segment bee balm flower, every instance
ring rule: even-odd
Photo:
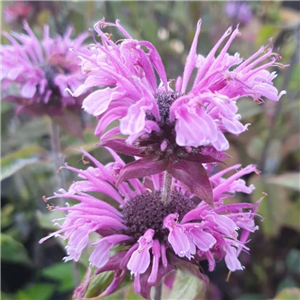
[[[224,199],[229,196],[233,197],[238,192],[251,193],[254,187],[248,187],[240,177],[251,172],[255,171],[255,166],[251,165],[224,179],[223,175],[241,166],[236,165],[210,177],[213,190],[214,208],[201,201],[188,191],[184,187],[179,181],[173,178],[170,194],[168,201],[164,202],[162,198],[163,174],[161,173],[144,178],[143,183],[136,179],[130,179],[121,183],[116,189],[116,183],[121,170],[125,164],[112,150],[111,152],[116,161],[105,166],[83,150],[84,155],[89,161],[91,166],[84,170],[77,169],[66,165],[65,168],[77,173],[82,180],[73,183],[68,191],[62,190],[53,196],[45,199],[61,198],[78,200],[78,204],[52,208],[67,212],[59,230],[42,239],[40,243],[54,236],[67,240],[65,261],[72,260],[78,261],[85,248],[92,247],[93,250],[89,258],[90,264],[97,267],[96,274],[108,271],[115,271],[115,277],[102,296],[107,295],[115,290],[125,276],[126,272],[130,272],[134,277],[134,284],[135,292],[146,298],[150,298],[150,290],[152,286],[158,285],[164,276],[176,268],[185,268],[193,270],[201,279],[206,277],[196,268],[201,260],[208,260],[210,272],[214,269],[216,260],[224,259],[229,270],[233,271],[244,269],[237,257],[241,250],[250,250],[245,246],[246,240],[239,239],[239,229],[247,233],[255,231],[258,227],[253,220],[258,203],[254,205],[249,203],[225,204]],[[111,205],[90,194],[94,192],[105,194],[115,201],[115,205]],[[89,236],[93,233],[97,238],[90,242]],[[111,256],[110,252],[115,246],[115,253]],[[123,246],[117,250],[118,245]]]
[[[49,35],[49,27],[44,25],[44,34],[41,43],[37,38],[25,21],[24,28],[27,34],[12,33],[11,35],[4,33],[4,36],[10,41],[11,45],[1,45],[0,51],[2,59],[2,75],[1,75],[3,95],[4,100],[15,102],[18,104],[17,112],[29,114],[42,114],[57,115],[61,114],[64,108],[80,110],[82,102],[82,97],[76,98],[72,97],[66,90],[66,88],[76,89],[83,83],[85,78],[78,65],[78,60],[76,55],[69,50],[74,44],[70,37],[72,31],[69,27],[63,36],[56,35],[52,39]],[[86,34],[81,34],[76,41],[76,47],[83,50],[80,45],[87,36]],[[13,88],[18,92],[14,93]]]
[[[122,180],[137,177],[142,177],[166,171],[179,180],[190,178],[184,182],[196,196],[212,204],[212,191],[202,163],[219,162],[224,156],[221,152],[230,148],[224,132],[238,135],[247,129],[248,124],[241,124],[236,103],[241,97],[249,97],[258,103],[266,99],[277,101],[285,92],[278,93],[272,82],[277,74],[268,72],[267,68],[277,64],[279,54],[274,54],[270,46],[262,47],[248,59],[243,60],[238,53],[231,55],[227,53],[232,41],[240,35],[239,29],[228,29],[206,57],[197,54],[197,43],[200,32],[201,20],[198,22],[195,34],[182,76],[177,78],[174,89],[170,87],[162,61],[155,47],[149,41],[140,41],[133,39],[117,20],[115,24],[101,20],[94,27],[101,39],[101,43],[95,42],[90,48],[90,54],[77,52],[82,62],[82,69],[87,75],[86,82],[73,92],[73,96],[78,96],[91,87],[99,88],[84,99],[83,107],[86,111],[99,119],[95,134],[101,138],[101,143],[123,154],[138,156],[142,158],[123,169]],[[112,35],[103,31],[109,26],[115,26],[125,38],[115,43],[112,39]],[[105,132],[108,125],[119,120],[119,125]],[[111,139],[118,134],[126,135],[127,139]],[[195,81],[190,83],[192,71],[196,71]],[[158,75],[160,82],[155,79]]]

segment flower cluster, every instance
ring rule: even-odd
[[[166,73],[160,57],[156,49],[150,42],[134,40],[116,20],[115,24],[108,23],[103,20],[95,24],[95,29],[101,38],[102,43],[97,43],[91,47],[89,56],[79,53],[82,63],[82,70],[89,75],[84,84],[74,91],[74,96],[79,96],[82,92],[91,87],[101,87],[86,98],[83,103],[83,108],[89,113],[98,117],[99,121],[95,134],[105,140],[119,133],[128,136],[127,142],[133,145],[146,135],[157,134],[160,138],[160,147],[163,151],[167,151],[169,145],[175,143],[180,147],[198,147],[211,145],[218,151],[228,150],[229,144],[223,133],[227,132],[237,135],[245,131],[248,127],[240,122],[236,101],[243,97],[250,97],[257,102],[263,102],[264,98],[277,102],[285,92],[278,93],[272,82],[277,74],[266,71],[268,67],[274,66],[279,58],[278,54],[272,52],[272,47],[268,45],[260,48],[257,52],[244,61],[238,53],[230,56],[227,52],[234,39],[240,35],[239,29],[228,29],[206,57],[197,54],[197,42],[200,31],[201,21],[198,22],[194,39],[184,69],[183,76],[177,78],[174,89],[170,88],[171,81],[167,81]],[[114,43],[109,35],[102,31],[108,26],[116,26],[124,36],[121,43]],[[107,125],[120,118],[120,126],[112,129],[103,135]],[[188,87],[192,72],[196,69],[195,79],[189,91]],[[159,75],[161,83],[157,86],[155,72]]]
[[[84,81],[85,77],[81,72],[78,62],[77,56],[69,50],[71,46],[84,50],[81,44],[86,38],[88,34],[83,34],[78,37],[75,44],[70,38],[72,30],[69,27],[63,36],[56,35],[52,39],[49,35],[49,26],[45,25],[44,28],[43,38],[41,43],[37,38],[29,26],[28,23],[24,22],[24,29],[27,34],[21,34],[13,32],[11,35],[7,33],[2,34],[10,41],[11,45],[1,45],[0,52],[2,59],[2,71],[1,75],[3,96],[3,100],[15,102],[18,104],[17,112],[21,113],[38,115],[42,114],[57,115],[62,113],[63,108],[74,109],[80,109],[82,104],[83,97],[73,98],[66,90],[66,88],[77,89]],[[12,85],[17,85],[18,94],[13,94],[11,91]]]
[[[142,294],[145,298],[149,298],[151,286],[157,285],[162,278],[184,262],[186,268],[195,268],[200,260],[208,260],[210,272],[214,270],[216,260],[224,259],[229,270],[233,271],[243,269],[238,257],[240,252],[249,250],[245,245],[246,240],[240,240],[238,232],[243,229],[244,233],[254,232],[258,228],[253,221],[259,201],[255,205],[248,203],[225,204],[224,199],[228,197],[228,192],[232,198],[236,192],[251,193],[255,187],[246,185],[240,177],[256,171],[255,165],[251,165],[234,173],[225,179],[224,175],[230,171],[239,169],[241,165],[235,165],[209,177],[213,190],[213,198],[215,209],[198,199],[177,180],[172,178],[172,187],[168,201],[163,203],[163,174],[159,173],[145,178],[142,183],[137,179],[131,179],[116,186],[120,172],[125,163],[112,151],[115,161],[104,166],[88,153],[82,150],[84,157],[93,165],[84,170],[77,169],[66,165],[65,168],[77,173],[82,180],[72,184],[67,192],[62,189],[52,197],[44,198],[46,202],[54,198],[74,199],[80,202],[72,206],[60,207],[56,206],[51,208],[68,212],[62,224],[56,224],[61,228],[40,241],[40,243],[53,236],[58,236],[68,241],[66,248],[67,254],[64,261],[73,260],[78,261],[83,250],[87,247],[95,248],[89,258],[90,264],[98,268],[97,273],[111,270],[115,271],[115,277],[111,284],[103,294],[115,289],[125,276],[128,269],[134,277],[135,292]],[[89,194],[93,192],[103,193],[115,201],[115,205],[111,205],[104,201]],[[110,249],[120,244],[123,249],[110,257]],[[89,242],[89,236],[94,232],[98,235],[93,242]]]
[[[248,59],[243,60],[238,53],[230,56],[227,52],[233,40],[240,35],[239,29],[228,29],[206,57],[197,54],[197,41],[200,33],[201,19],[198,23],[195,36],[184,69],[183,76],[177,78],[174,90],[170,86],[172,81],[168,81],[162,61],[155,47],[150,42],[134,40],[117,21],[114,25],[103,20],[95,24],[95,29],[101,38],[101,43],[96,42],[90,48],[90,54],[86,55],[78,51],[84,73],[88,74],[86,81],[71,94],[78,97],[90,87],[100,87],[83,100],[83,109],[100,119],[94,135],[101,137],[101,143],[120,153],[137,156],[143,158],[123,168],[121,180],[152,175],[156,173],[166,171],[179,180],[184,182],[196,195],[208,203],[212,203],[212,192],[209,186],[209,180],[201,164],[219,162],[224,156],[221,152],[230,148],[224,133],[227,132],[238,135],[246,130],[249,124],[242,125],[236,101],[243,97],[251,97],[255,102],[262,103],[264,98],[277,102],[286,91],[278,92],[272,81],[276,76],[275,72],[271,73],[266,68],[276,65],[280,55],[273,53],[270,45],[262,47]],[[108,26],[115,26],[124,36],[121,42],[113,42],[111,36],[102,31]],[[107,126],[120,119],[120,124],[105,132]],[[114,139],[119,134],[126,135],[127,139]],[[194,82],[190,84],[191,74],[196,70]],[[160,79],[160,85],[156,81],[156,73]]]
[[[135,292],[149,299],[151,286],[157,286],[167,274],[178,268],[186,268],[205,281],[205,276],[199,271],[199,261],[208,260],[210,271],[214,270],[216,261],[224,259],[229,271],[244,269],[238,258],[241,251],[249,251],[247,245],[249,233],[259,229],[254,220],[260,200],[255,204],[227,202],[226,198],[234,197],[237,192],[250,194],[255,187],[247,185],[240,177],[257,171],[254,164],[242,169],[239,164],[217,172],[213,168],[227,156],[224,152],[229,146],[224,132],[238,135],[247,129],[248,124],[241,124],[236,101],[243,97],[250,97],[260,104],[265,98],[276,102],[286,91],[279,93],[272,83],[277,74],[268,72],[267,68],[278,64],[279,55],[273,52],[270,46],[262,47],[245,61],[237,54],[230,56],[227,52],[233,40],[240,35],[239,30],[229,28],[205,58],[197,53],[197,42],[200,31],[201,21],[197,24],[196,33],[185,66],[182,77],[178,77],[172,89],[172,80],[168,81],[162,61],[155,47],[150,42],[134,40],[119,23],[108,23],[102,20],[94,26],[102,41],[89,46],[87,53],[75,47],[74,52],[79,55],[83,72],[87,77],[84,83],[77,87],[68,89],[72,96],[79,97],[92,88],[99,87],[85,98],[82,108],[99,119],[95,133],[114,158],[114,162],[104,165],[88,153],[81,150],[89,166],[85,171],[65,165],[66,169],[78,174],[81,180],[73,183],[67,192],[63,189],[52,197],[43,197],[46,202],[55,198],[75,199],[80,203],[63,207],[48,205],[52,209],[67,212],[62,224],[54,220],[61,229],[40,240],[42,242],[53,236],[67,240],[65,260],[79,260],[85,248],[92,247],[93,251],[89,257],[89,263],[97,268],[96,274],[108,271],[114,271],[114,279],[100,297],[110,294],[119,286],[128,270],[133,275]],[[124,35],[124,39],[114,43],[112,35],[102,31],[108,26],[114,26]],[[76,291],[78,299],[83,295],[88,284],[86,280]],[[134,161],[126,164],[115,152],[134,157]],[[104,194],[116,203],[111,204],[97,197],[95,193]],[[194,83],[190,82],[193,71],[195,75]],[[119,119],[119,125],[111,127]],[[156,84],[158,76],[161,84]]]

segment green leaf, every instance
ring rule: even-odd
[[[48,126],[49,120],[47,117],[35,117],[21,126],[19,126],[14,134],[5,137],[5,143],[2,144],[3,149],[3,153],[7,153],[12,149],[20,148],[25,146],[32,146],[34,140],[36,144],[40,145],[44,143],[43,137],[49,134]]]
[[[43,24],[48,24],[49,22],[50,17],[51,19],[51,12],[48,10],[43,10],[38,14],[37,19],[37,23],[41,26],[45,25]]]
[[[299,300],[300,298],[300,289],[296,288],[288,288],[283,290],[278,294],[277,294],[274,300]]]
[[[291,249],[288,254],[286,258],[286,262],[288,270],[296,274],[300,274],[300,251],[296,249]]]
[[[12,175],[24,167],[28,165],[31,165],[39,161],[46,155],[46,151],[44,148],[37,146],[30,146],[9,154],[5,156],[1,159],[1,180],[2,180]]]
[[[281,226],[285,225],[290,226],[299,231],[300,226],[299,221],[299,214],[300,198],[298,202],[290,201],[288,195],[287,190],[284,186],[277,184],[269,184],[269,177],[261,175],[262,176],[254,176],[250,178],[249,184],[253,184],[255,188],[250,197],[252,202],[256,203],[257,200],[261,198],[263,192],[267,193],[267,197],[265,197],[258,208],[258,212],[264,219],[262,222],[257,219],[257,223],[263,230],[266,235],[273,236],[277,235]]]
[[[41,211],[37,211],[36,214],[40,227],[43,228],[51,230],[57,230],[57,228],[52,221],[54,219],[59,219],[65,217],[65,213],[61,211],[57,210],[55,210],[48,213],[42,213]]]
[[[8,102],[2,101],[1,104],[1,114],[3,114],[9,111],[12,107],[10,102]]]
[[[269,178],[268,181],[270,183],[287,187],[293,189],[297,191],[300,191],[300,173],[295,173],[289,172],[291,173],[285,173],[281,175],[272,177]]]
[[[54,290],[54,285],[52,284],[39,283],[26,288],[17,292],[17,300],[34,300],[32,299],[41,300],[46,300],[50,299],[55,289]]]
[[[276,38],[278,31],[279,33],[279,28],[272,25],[266,25],[262,27],[261,27],[259,32],[257,36],[256,43],[260,46],[266,44],[269,39],[272,38],[275,40],[275,36]]]
[[[237,105],[239,109],[239,113],[244,121],[246,117],[247,118],[252,117],[259,114],[263,112],[263,106],[261,105],[256,104],[254,101],[250,101],[249,99],[240,99],[237,103]]]
[[[50,266],[43,269],[41,274],[45,277],[59,282],[59,284],[58,291],[63,292],[74,290],[75,286],[73,273],[74,273],[73,267],[71,262],[66,263],[62,262]]]
[[[14,210],[14,206],[11,204],[6,204],[1,210],[1,227],[2,229],[6,227],[7,227],[12,224],[13,219],[12,214]]]
[[[282,280],[279,284],[277,288],[277,293],[278,293],[285,289],[289,288],[293,288],[298,286],[296,282],[290,277],[285,278],[283,281]]]
[[[146,18],[148,17],[141,19],[139,19],[139,23],[138,26],[139,26],[141,31],[143,34],[145,39],[153,43],[157,40],[157,35],[158,27],[157,22],[156,22],[151,18]]]
[[[1,234],[1,261],[3,261],[11,263],[27,265],[31,265],[31,262],[27,254],[26,250],[22,244],[15,240],[10,236],[6,234],[2,233]]]
[[[299,89],[299,81],[300,67],[300,63],[298,63],[294,65],[294,68],[292,73],[291,80],[289,82],[289,88],[287,89],[292,90],[298,91]]]
[[[205,289],[205,285],[203,281],[198,277],[186,270],[182,271],[183,270],[177,270],[175,280],[173,286],[173,287],[168,298],[169,299],[175,300],[180,299],[187,299],[191,300],[202,299],[203,294]]]
[[[3,300],[12,300],[11,296],[6,294],[1,291],[1,295],[0,299]]]
[[[82,11],[82,13],[74,10],[70,10],[68,13],[67,18],[74,26],[77,33],[83,32],[82,31],[82,29],[85,28],[85,19],[83,15],[84,11]]]

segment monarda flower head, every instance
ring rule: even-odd
[[[236,101],[243,97],[250,97],[256,102],[263,102],[264,98],[276,101],[286,92],[278,93],[272,82],[276,76],[275,72],[270,73],[267,68],[278,64],[279,55],[272,52],[272,47],[268,45],[260,48],[257,52],[244,61],[238,53],[231,55],[227,52],[233,40],[240,35],[239,29],[228,29],[206,57],[197,54],[197,43],[202,20],[198,22],[196,31],[182,76],[177,78],[174,89],[170,87],[172,80],[168,81],[163,63],[156,49],[150,42],[134,40],[118,21],[114,24],[101,20],[95,26],[95,30],[101,39],[101,43],[97,42],[90,46],[90,55],[77,52],[81,59],[83,72],[88,74],[86,81],[72,94],[77,97],[90,87],[99,87],[85,99],[82,108],[99,119],[95,134],[101,138],[101,143],[121,153],[141,157],[138,161],[129,164],[122,171],[120,181],[132,178],[148,176],[165,170],[178,180],[184,181],[191,191],[208,203],[212,203],[212,192],[203,164],[217,162],[224,158],[222,151],[229,149],[229,144],[223,132],[239,135],[247,129],[248,124],[242,125]],[[112,41],[112,35],[103,31],[109,26],[115,26],[125,38],[116,42]],[[120,121],[119,125],[105,132],[107,126],[118,120]],[[117,134],[125,135],[128,139],[110,139]],[[190,82],[191,75],[196,70],[195,82]],[[155,79],[158,75],[160,82]]]
[[[134,275],[134,284],[135,292],[146,298],[150,298],[150,288],[160,283],[163,277],[177,268],[185,268],[202,278],[206,277],[200,273],[198,266],[200,261],[207,260],[209,264],[209,271],[214,270],[217,261],[224,259],[229,270],[234,271],[243,269],[238,257],[240,251],[248,251],[246,244],[249,233],[258,229],[253,220],[259,201],[256,205],[248,203],[226,204],[223,199],[234,196],[236,192],[251,193],[254,187],[246,185],[239,177],[257,170],[255,166],[251,165],[226,178],[222,178],[225,174],[240,167],[240,165],[233,166],[211,176],[210,180],[213,187],[214,208],[198,198],[187,190],[178,180],[172,178],[171,187],[166,198],[163,186],[163,174],[161,173],[144,178],[143,183],[137,179],[130,179],[121,183],[116,187],[120,170],[126,164],[110,149],[110,153],[114,156],[115,162],[103,165],[89,154],[82,150],[85,160],[89,161],[90,166],[85,170],[76,169],[66,165],[67,169],[77,173],[82,180],[73,183],[68,191],[63,190],[51,197],[43,199],[47,201],[57,198],[75,199],[80,203],[63,207],[51,206],[54,209],[67,212],[62,224],[57,224],[61,229],[40,240],[43,242],[53,236],[67,240],[65,261],[72,260],[78,261],[85,248],[92,246],[93,250],[89,258],[90,264],[98,268],[96,274],[108,271],[115,271],[115,276],[111,283],[101,296],[105,296],[114,291],[123,279],[127,271]],[[93,192],[105,194],[116,202],[113,206],[92,195]],[[93,242],[89,237],[92,233],[94,237]],[[112,257],[110,253],[110,249],[114,249]],[[240,236],[239,229],[243,231]]]
[[[11,35],[7,33],[2,34],[10,41],[11,45],[1,45],[0,51],[2,66],[1,78],[2,82],[3,100],[15,102],[18,104],[17,112],[21,113],[38,115],[42,114],[57,115],[61,114],[64,108],[80,110],[82,103],[82,97],[74,98],[66,91],[66,88],[76,89],[83,83],[85,78],[80,69],[77,56],[69,50],[75,44],[70,38],[72,29],[68,28],[63,36],[56,35],[52,39],[49,35],[49,26],[44,26],[44,32],[42,42],[39,41],[29,26],[28,23],[24,22],[24,29],[27,34],[21,34],[13,32]],[[87,36],[86,34],[81,34],[76,41],[76,47],[83,50],[82,43]]]
[[[14,5],[17,3],[6,4],[4,7],[3,13],[4,19],[6,23],[18,23],[20,24],[23,20],[28,19],[33,12],[33,7],[31,3],[26,1],[18,1],[18,5]]]

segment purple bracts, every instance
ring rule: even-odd
[[[208,260],[210,272],[214,269],[216,260],[224,259],[229,270],[233,271],[243,269],[238,257],[241,250],[248,251],[246,240],[240,241],[239,236],[240,230],[247,233],[255,231],[259,227],[254,224],[254,217],[259,201],[255,205],[248,203],[225,204],[227,196],[234,197],[236,192],[251,193],[255,187],[246,185],[239,177],[256,171],[255,165],[251,165],[243,169],[237,165],[210,176],[210,181],[213,188],[214,209],[203,201],[195,201],[195,196],[191,193],[177,180],[173,178],[169,203],[164,204],[161,200],[163,186],[163,174],[159,173],[145,178],[142,184],[138,179],[130,179],[121,183],[116,187],[120,171],[126,164],[112,151],[115,161],[104,166],[87,152],[81,150],[86,159],[93,165],[84,170],[75,169],[66,165],[65,168],[77,173],[82,180],[74,182],[68,191],[62,190],[52,197],[44,198],[45,202],[55,198],[61,198],[78,200],[78,204],[61,207],[55,206],[51,209],[66,211],[66,215],[61,225],[59,220],[53,220],[61,229],[42,239],[40,243],[54,236],[68,241],[66,247],[67,255],[64,259],[78,261],[84,249],[90,246],[93,250],[89,258],[90,264],[98,268],[98,273],[114,269],[116,275],[115,279],[104,295],[111,293],[123,279],[126,269],[134,275],[134,291],[149,299],[150,288],[155,285],[167,274],[182,263],[187,268],[193,268],[202,260]],[[115,207],[89,194],[93,192],[103,193],[115,201]],[[118,245],[123,245],[122,250],[111,256],[109,250]],[[225,179],[223,175],[237,169],[241,169]],[[90,237],[92,233],[94,236],[92,241]]]
[[[2,70],[1,75],[3,95],[3,100],[15,102],[18,104],[17,111],[19,113],[38,115],[42,114],[57,115],[61,114],[64,108],[80,110],[83,96],[77,98],[72,97],[66,90],[66,88],[77,89],[84,81],[85,77],[81,72],[76,55],[70,51],[70,47],[74,46],[84,52],[85,51],[81,44],[86,38],[88,34],[83,34],[78,37],[75,43],[70,38],[72,29],[69,27],[63,36],[56,35],[52,39],[49,35],[49,26],[45,25],[44,28],[43,38],[41,43],[37,38],[29,26],[28,23],[24,22],[24,29],[27,34],[21,34],[13,32],[11,35],[7,33],[2,34],[10,41],[10,45],[1,45],[0,52],[2,59]],[[18,93],[11,93],[13,86],[17,87]]]

